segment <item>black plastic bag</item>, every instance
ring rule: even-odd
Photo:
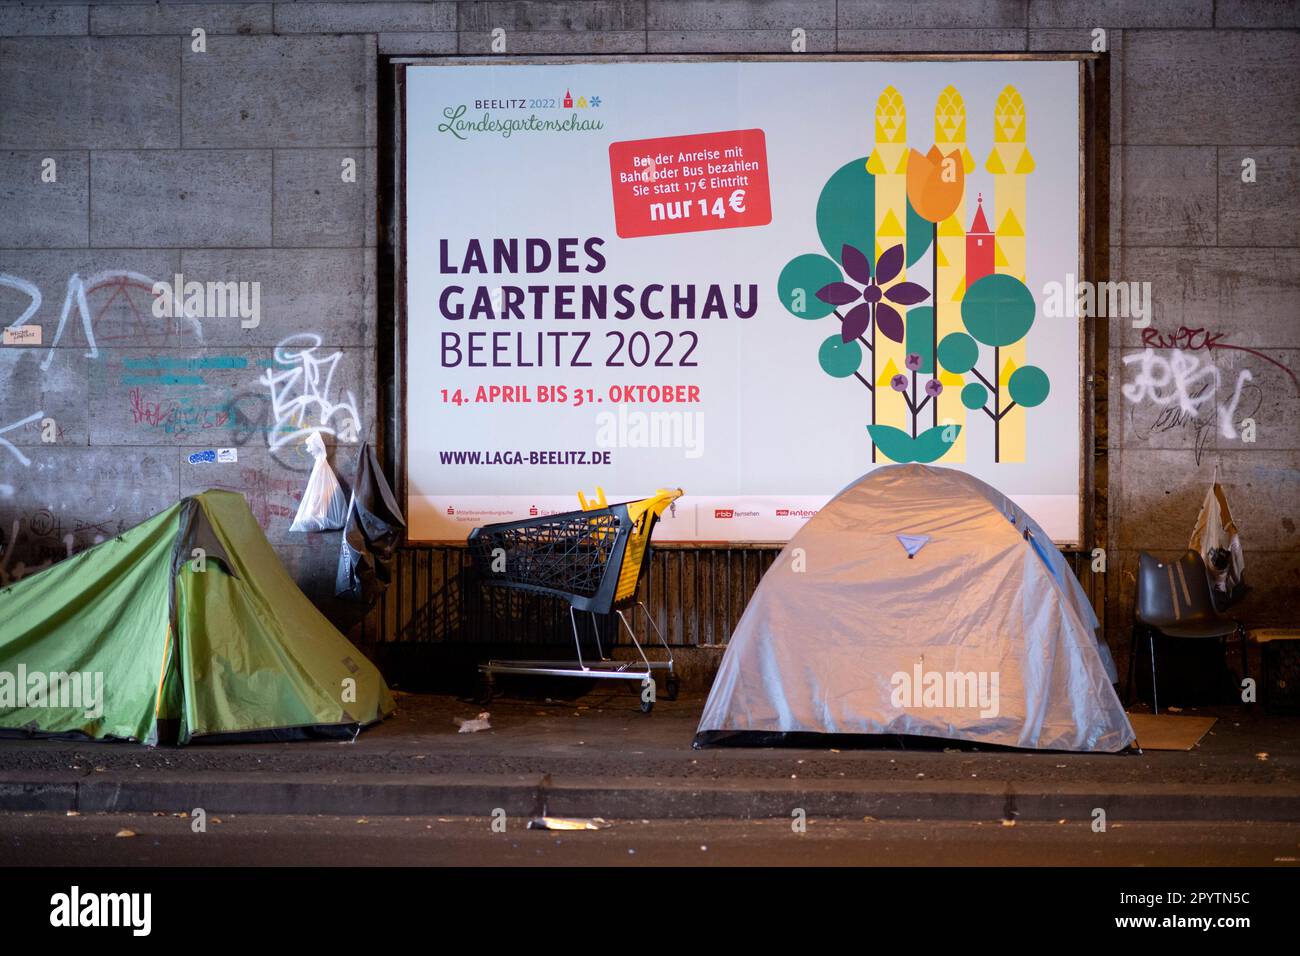
[[[393,493],[379,465],[374,449],[366,442],[361,447],[342,537],[335,593],[339,598],[361,602],[373,602],[391,583],[393,556],[401,537],[405,522]]]

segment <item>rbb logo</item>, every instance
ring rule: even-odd
[[[734,517],[734,509],[715,509],[715,519],[730,519]]]

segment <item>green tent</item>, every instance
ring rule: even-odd
[[[152,744],[174,738],[181,744],[200,738],[284,740],[310,736],[348,736],[394,712],[395,704],[378,670],[317,610],[289,576],[239,493],[211,490],[183,500],[128,531],[0,591],[0,730],[132,740]]]

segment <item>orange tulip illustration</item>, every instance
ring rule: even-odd
[[[932,146],[927,154],[923,155],[915,149],[910,150],[907,168],[907,196],[914,210],[925,220],[936,224],[952,215],[961,201],[964,189],[964,169],[959,150],[955,150],[946,156],[936,146]]]
[[[909,151],[906,186],[909,203],[918,215],[932,224],[933,233],[932,242],[932,290],[938,290],[938,223],[948,218],[956,211],[964,193],[964,167],[959,149],[945,156],[935,144],[925,156],[914,149]],[[931,318],[931,368],[937,370],[938,310],[933,308]],[[936,399],[932,412],[933,424],[938,427],[938,403]]]

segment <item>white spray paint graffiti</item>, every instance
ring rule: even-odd
[[[39,410],[24,419],[4,427],[0,427],[0,435],[13,430],[22,428],[30,423],[41,420],[45,414]],[[9,450],[25,468],[30,466],[30,461],[16,446],[0,436],[0,446]]]
[[[267,369],[259,381],[270,390],[274,426],[268,434],[268,445],[273,451],[316,432],[333,435],[343,432],[346,439],[354,441],[360,418],[352,391],[343,391],[344,401],[333,403],[330,397],[334,392],[333,377],[343,354],[340,350],[322,358],[317,353],[323,338],[315,333],[301,333],[287,338],[278,344],[274,353],[275,363],[284,370]],[[352,437],[345,435],[350,429]]]
[[[1227,403],[1216,403],[1216,395],[1222,383],[1222,375],[1217,366],[1193,353],[1174,350],[1167,359],[1149,348],[1140,354],[1124,356],[1124,365],[1140,364],[1133,381],[1122,386],[1122,392],[1129,402],[1137,403],[1148,400],[1160,406],[1167,406],[1176,403],[1181,411],[1190,416],[1197,416],[1201,408],[1208,403],[1215,407],[1221,436],[1228,439],[1237,439],[1237,431],[1234,417],[1240,400],[1243,385],[1252,380],[1251,371],[1243,369],[1238,373],[1231,401]]]
[[[94,316],[86,294],[105,287],[123,287],[129,285],[151,290],[154,284],[150,277],[127,270],[106,270],[84,279],[76,272],[70,276],[55,333],[40,367],[46,372],[54,359],[54,350],[61,339],[74,309],[78,312],[87,345],[86,358],[98,358],[99,352],[94,331]],[[31,300],[27,308],[9,327],[21,325],[37,312],[43,300],[41,292],[35,284],[16,276],[0,273],[0,285],[12,288],[28,296]],[[197,343],[203,344],[202,324],[196,316],[185,314],[177,317],[186,319]]]
[[[8,286],[30,297],[31,300],[27,308],[18,318],[15,322],[11,323],[10,328],[26,324],[26,320],[36,313],[40,307],[43,297],[38,287],[29,281],[16,276],[0,273],[0,286]]]

